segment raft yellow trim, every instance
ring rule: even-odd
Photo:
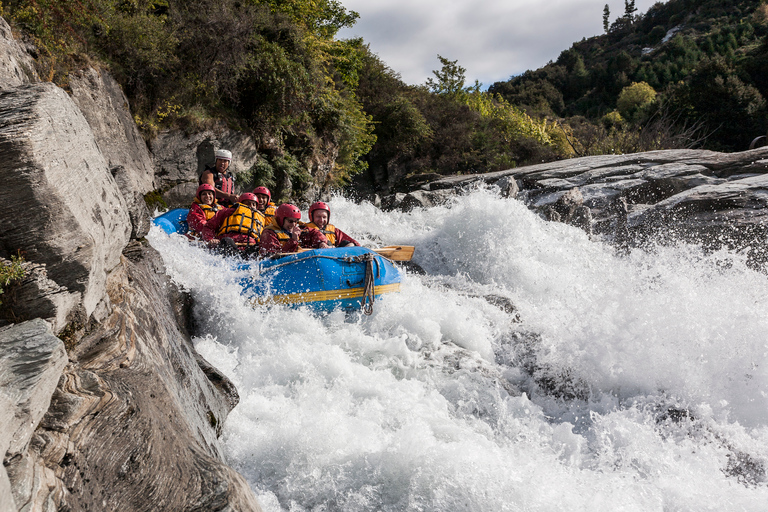
[[[360,298],[364,296],[364,287],[355,288],[335,290],[297,293],[293,294],[281,295],[253,298],[252,305],[289,304],[306,303],[345,299]],[[394,283],[392,284],[375,286],[375,295],[400,291],[400,283]]]

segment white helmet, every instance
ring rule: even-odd
[[[229,150],[220,149],[215,151],[215,158],[230,161],[232,160],[232,154]]]

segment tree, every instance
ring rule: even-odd
[[[634,13],[638,10],[635,5],[635,0],[625,0],[625,12],[624,16],[628,21],[632,22],[634,18]]]
[[[251,0],[254,4],[267,3],[273,12],[281,12],[290,16],[294,23],[304,26],[312,33],[319,37],[331,39],[342,28],[353,26],[359,17],[358,13],[354,11],[348,11],[339,0],[267,0],[263,2],[256,0]]]
[[[440,94],[458,94],[462,92],[468,92],[475,88],[480,88],[477,82],[474,87],[464,88],[466,69],[457,64],[457,60],[451,61],[437,54],[442,66],[441,70],[433,70],[433,73],[437,79],[427,78],[426,85],[433,93]]]
[[[604,30],[606,33],[609,31],[610,25],[609,16],[610,18],[610,9],[608,4],[605,4],[603,12],[603,24]]]

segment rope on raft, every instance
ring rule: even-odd
[[[373,253],[366,253],[362,255],[353,257],[345,257],[343,261],[356,263],[365,262],[365,282],[362,300],[362,307],[364,315],[371,315],[373,312],[373,306],[375,299],[375,278],[373,268],[373,263],[375,260]],[[377,263],[377,270],[378,268],[378,261]]]

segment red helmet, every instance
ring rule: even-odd
[[[269,189],[263,186],[260,186],[255,188],[252,192],[254,195],[257,194],[262,194],[268,196],[268,202],[271,201],[271,194]]]
[[[276,209],[275,214],[275,219],[279,227],[283,228],[283,222],[285,218],[293,218],[299,220],[301,217],[301,213],[299,208],[294,205],[286,203],[281,205]]]
[[[214,193],[214,201],[215,199],[215,188],[209,184],[205,183],[199,186],[197,190],[196,195],[197,199],[200,200],[200,195],[202,191],[210,191]]]
[[[256,201],[256,196],[252,193],[246,193],[248,192],[241,194],[238,198],[238,202],[242,204],[245,200],[249,200]]]
[[[326,210],[328,213],[328,219],[330,220],[331,211],[329,206],[324,202],[319,201],[312,204],[309,209],[309,214],[308,212],[310,222],[314,222],[313,215],[314,211],[319,210]]]

